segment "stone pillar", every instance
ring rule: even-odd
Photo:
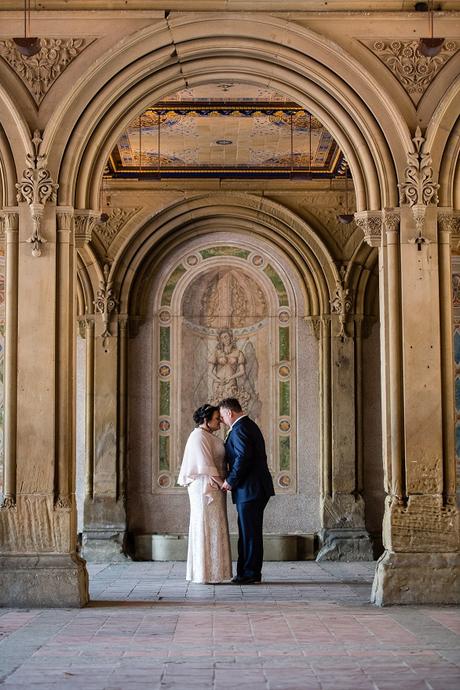
[[[351,288],[347,287],[347,277],[344,266],[331,305],[332,314],[330,320],[324,320],[321,333],[321,354],[322,388],[321,395],[323,408],[322,425],[323,451],[322,519],[323,528],[321,536],[323,545],[318,554],[317,561],[328,560],[373,560],[372,545],[364,523],[364,502],[362,496],[362,459],[357,442],[360,428],[360,379],[357,373],[360,367],[360,323],[355,323],[352,315],[353,297]]]
[[[417,151],[409,160],[406,185],[401,185],[403,202],[407,198],[408,204],[382,213],[383,228],[380,281],[382,312],[382,363],[384,402],[385,468],[387,493],[383,529],[384,552],[377,565],[371,600],[377,604],[454,603],[460,600],[459,518],[455,502],[455,456],[453,450],[454,424],[451,296],[447,277],[450,273],[449,233],[446,227],[438,227],[436,206],[429,203],[436,200],[436,186],[432,184],[429,155],[422,151],[423,140],[418,132],[414,140]],[[358,223],[366,224],[366,212],[357,216]],[[414,192],[414,179],[419,187]],[[379,213],[373,213],[374,223]]]
[[[6,211],[7,256],[5,380],[6,394],[5,417],[6,421],[5,468],[7,496],[0,510],[0,605],[15,607],[83,606],[88,602],[88,585],[85,563],[76,553],[76,512],[74,488],[73,399],[73,344],[75,336],[73,277],[74,242],[71,218],[56,222],[55,187],[45,167],[46,159],[38,156],[39,136],[33,136],[37,155],[29,157],[23,180],[18,186],[19,207],[16,212]]]
[[[108,265],[106,265],[95,302],[96,314],[87,317],[86,341],[87,355],[86,429],[87,433],[87,489],[84,507],[83,547],[82,552],[86,560],[94,562],[116,562],[125,561],[126,521],[124,462],[124,430],[125,426],[124,411],[124,393],[120,391],[125,381],[126,322],[116,319],[117,301],[114,296]]]

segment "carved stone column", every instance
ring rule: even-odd
[[[9,351],[6,355],[7,389],[5,412],[7,435],[8,499],[0,510],[0,605],[17,606],[83,606],[89,598],[85,562],[76,553],[76,509],[74,497],[73,402],[73,348],[75,325],[73,317],[73,230],[68,217],[57,226],[53,184],[45,167],[47,160],[36,152],[36,156],[29,158],[22,182],[18,185],[19,219],[18,230],[13,223],[7,231],[7,345]]]
[[[399,210],[387,210],[382,215],[384,234],[381,246],[380,284],[382,313],[382,366],[384,398],[384,457],[387,493],[383,529],[384,552],[377,565],[372,594],[373,602],[380,605],[418,603],[451,603],[459,601],[458,583],[460,574],[458,512],[453,500],[454,487],[453,418],[453,364],[450,340],[452,336],[451,299],[447,276],[450,272],[447,229],[441,225],[438,233],[438,213],[435,205],[437,185],[433,183],[430,157],[423,147],[424,141],[419,130],[414,138],[415,151],[409,154],[406,181],[401,187],[401,206]]]
[[[87,450],[87,463],[88,479],[84,510],[83,545],[82,553],[87,560],[94,562],[116,562],[125,561],[126,521],[126,511],[124,489],[124,394],[120,390],[125,381],[125,320],[119,322],[117,312],[117,301],[111,280],[109,266],[106,264],[95,302],[95,313],[91,320],[91,327],[86,329],[87,365],[87,386],[90,381],[93,392],[93,401],[87,399],[87,415],[92,415],[92,419],[87,418],[88,445]]]
[[[347,287],[347,276],[343,266],[331,304],[331,321],[324,321],[321,331],[321,343],[323,382],[321,394],[324,413],[322,417],[322,436],[331,442],[323,446],[323,459],[322,514],[323,529],[321,534],[323,545],[317,556],[317,561],[328,560],[372,560],[373,556],[371,541],[365,528],[364,515],[364,502],[361,494],[358,449],[356,444],[359,406],[356,371],[357,344],[353,314],[353,296],[351,288]]]

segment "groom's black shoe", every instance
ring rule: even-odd
[[[236,585],[251,584],[258,584],[262,583],[260,578],[252,577],[245,577],[235,576],[231,581],[231,583]]]

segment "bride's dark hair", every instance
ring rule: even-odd
[[[198,408],[193,414],[193,419],[196,425],[199,426],[205,421],[209,422],[212,418],[215,411],[219,409],[218,407],[209,404],[205,404]]]

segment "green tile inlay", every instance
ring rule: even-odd
[[[264,271],[271,281],[275,288],[278,296],[279,306],[288,306],[289,302],[284,284],[280,277],[273,267],[268,263],[267,266],[263,269]]]
[[[279,466],[280,470],[290,470],[290,438],[287,436],[280,436],[279,439]]]
[[[170,306],[171,302],[172,295],[177,284],[181,276],[186,272],[186,268],[181,264],[177,266],[171,274],[167,283],[163,291],[161,302],[161,306]]]
[[[170,415],[170,385],[169,381],[160,381],[160,412],[159,410],[160,415]]]
[[[163,470],[169,470],[170,466],[169,457],[169,446],[170,438],[167,436],[159,436],[159,467],[160,471]]]
[[[230,246],[222,246],[220,247],[214,247],[201,250],[200,249],[200,253],[203,259],[210,258],[218,256],[233,256],[245,259],[250,255],[250,251],[242,249],[238,247]]]
[[[170,360],[170,327],[160,327],[160,361],[166,361]]]
[[[290,381],[279,381],[279,412],[280,416],[290,416]]]
[[[289,327],[279,327],[279,357],[280,361],[286,361],[290,359]]]

